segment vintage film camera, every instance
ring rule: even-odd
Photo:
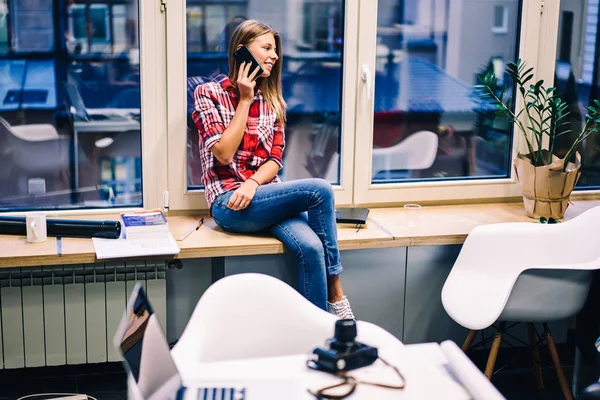
[[[316,369],[322,370],[334,373],[341,371],[348,371],[370,365],[376,361],[378,357],[378,349],[355,341],[357,333],[356,321],[352,320],[337,320],[335,326],[335,332],[334,337],[327,340],[326,345],[329,348],[316,348],[313,352],[317,359],[313,360]]]

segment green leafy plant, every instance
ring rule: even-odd
[[[524,136],[529,152],[528,156],[534,166],[542,166],[552,164],[556,141],[561,136],[572,132],[565,128],[569,123],[569,104],[555,94],[556,87],[545,88],[543,79],[533,83],[534,74],[533,67],[528,68],[525,62],[520,59],[516,62],[507,63],[506,71],[517,86],[517,91],[522,97],[524,104],[524,108],[515,114],[514,110],[515,101],[514,96],[510,96],[505,100],[506,85],[499,90],[496,77],[492,71],[477,75],[481,84],[475,86],[477,92],[482,99],[495,107],[496,117],[509,119]],[[600,121],[600,100],[594,100],[592,105],[587,107],[588,113],[585,117],[585,123],[580,132],[576,133],[575,137],[563,159],[564,165],[562,170],[566,170],[569,161],[574,158],[579,145],[591,134],[598,131],[598,125]]]

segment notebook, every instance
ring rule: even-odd
[[[203,383],[201,375],[190,385],[184,386],[181,377],[171,353],[164,333],[141,284],[137,283],[133,291],[112,343],[122,358],[125,369],[129,375],[129,379],[135,381],[132,398],[150,400],[256,400],[272,398],[286,392],[286,399],[296,399],[295,390],[289,392],[290,388],[288,380],[268,380],[242,376],[224,376],[217,382],[213,379]]]
[[[336,210],[336,223],[342,224],[366,225],[369,212],[369,208],[341,208]]]

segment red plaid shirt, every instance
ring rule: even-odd
[[[224,131],[230,125],[238,103],[239,95],[228,78],[224,77],[220,80],[199,85],[194,92],[194,110],[191,115],[198,129],[199,139],[200,158],[203,172],[201,180],[205,188],[205,195],[209,206],[209,210],[215,198],[221,194],[236,189],[257,171],[259,167],[269,160],[273,160],[282,168],[282,155],[285,144],[284,131],[274,112],[264,99],[259,88],[251,104],[243,138],[234,156],[231,165],[224,164],[217,160],[210,150],[221,138]],[[276,175],[270,183],[281,182]]]

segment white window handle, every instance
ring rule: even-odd
[[[364,64],[362,65],[361,78],[364,83],[365,83],[365,87],[367,96],[367,100],[370,101],[371,99],[372,89],[372,85],[371,72],[368,64]]]

